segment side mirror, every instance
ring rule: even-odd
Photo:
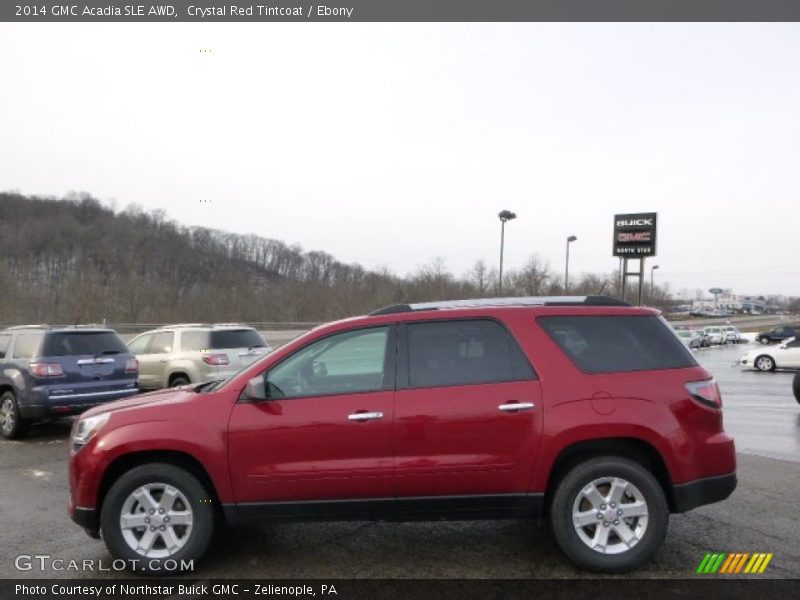
[[[241,398],[248,401],[260,401],[267,400],[267,396],[265,386],[264,376],[260,375],[249,380],[242,393]]]

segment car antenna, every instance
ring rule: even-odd
[[[603,284],[599,290],[596,294],[597,295],[602,295],[603,292],[607,284],[607,280],[603,282]]]

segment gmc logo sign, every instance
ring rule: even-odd
[[[628,243],[634,242],[635,243],[649,242],[653,239],[650,231],[645,232],[632,233],[628,233],[622,232],[617,235],[617,241],[623,243],[627,242]]]

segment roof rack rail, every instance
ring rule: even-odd
[[[5,328],[8,330],[14,330],[35,329],[42,329],[51,327],[47,324],[28,324],[26,325],[22,325],[12,326]]]
[[[369,316],[376,316],[426,310],[438,310],[462,308],[470,308],[516,306],[632,306],[629,302],[606,296],[589,295],[591,296],[514,297],[502,298],[484,298],[405,304],[397,304],[385,307],[372,312]]]
[[[156,329],[171,328],[177,328],[200,327],[212,327],[213,325],[209,323],[181,323],[177,324],[169,324],[159,325]]]

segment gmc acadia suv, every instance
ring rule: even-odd
[[[130,341],[129,347],[139,361],[140,375],[139,384],[142,389],[155,389],[178,386],[230,377],[271,350],[262,336],[254,328],[230,324],[180,324],[161,327],[141,334]]]
[[[33,421],[79,413],[92,406],[138,393],[137,383],[138,363],[114,330],[87,326],[65,327],[52,327],[45,325],[13,327],[0,331],[0,434],[7,439],[23,438]]]
[[[153,393],[90,410],[73,426],[70,461],[71,517],[95,537],[101,532],[110,553],[138,569],[158,572],[166,561],[196,560],[206,551],[216,526],[256,519],[474,519],[548,516],[563,553],[579,566],[609,573],[633,569],[653,556],[666,535],[669,514],[727,498],[736,486],[734,442],[723,430],[720,390],[655,309],[637,308],[607,297],[591,297],[495,299],[400,305],[314,329],[226,380]]]

